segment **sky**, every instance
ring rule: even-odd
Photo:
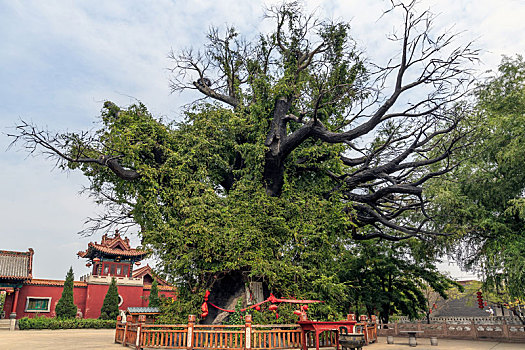
[[[176,52],[189,47],[202,48],[209,26],[233,25],[250,40],[259,32],[269,30],[271,23],[263,20],[264,8],[280,2],[235,0],[207,1],[203,0],[181,1],[176,0],[138,1],[28,1],[0,0],[0,220],[0,250],[35,250],[33,275],[37,278],[63,279],[69,267],[73,266],[76,277],[88,273],[84,260],[76,258],[76,252],[86,249],[89,241],[99,241],[103,232],[88,238],[78,235],[87,217],[94,217],[100,210],[87,195],[78,192],[89,183],[79,172],[64,172],[55,168],[53,162],[40,156],[30,156],[18,146],[9,148],[13,127],[22,119],[53,131],[78,131],[92,128],[105,100],[110,100],[123,107],[141,100],[155,116],[170,120],[180,120],[184,105],[196,98],[193,93],[171,94],[169,87],[169,69],[172,64],[167,56],[171,50]],[[495,70],[503,55],[525,54],[525,0],[433,1],[420,1],[418,7],[436,12],[435,30],[450,30],[460,33],[458,44],[475,40],[475,46],[481,50],[481,62],[475,66],[480,76],[487,70]],[[350,22],[352,35],[359,47],[372,62],[383,62],[395,52],[386,37],[400,25],[398,16],[380,16],[390,6],[388,1],[311,0],[302,2],[307,11],[315,11],[320,17]],[[464,279],[472,276],[446,263],[441,266],[454,277]],[[138,237],[131,236],[132,243],[138,244]]]

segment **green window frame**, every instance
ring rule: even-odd
[[[27,297],[25,312],[50,312],[51,297]]]

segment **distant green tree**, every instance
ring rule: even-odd
[[[158,284],[156,279],[154,279],[151,289],[149,297],[149,301],[148,306],[151,307],[159,307],[160,305],[160,300],[158,292]]]
[[[118,291],[115,278],[112,278],[112,280],[107,293],[105,297],[99,318],[102,319],[116,319],[119,313],[119,309],[118,306],[119,302]]]
[[[440,210],[438,214],[446,225],[449,232],[460,233],[462,240],[460,245],[454,242],[452,248],[466,268],[477,269],[482,274],[485,292],[491,291],[498,295],[508,295],[508,300],[525,299],[525,193],[525,62],[522,56],[513,57],[504,57],[496,73],[479,86],[476,93],[477,105],[472,114],[470,123],[475,126],[475,131],[467,141],[469,146],[464,148],[462,157],[466,160],[453,171],[434,184]]]
[[[75,318],[77,311],[77,306],[74,304],[73,291],[74,276],[72,267],[70,267],[65,280],[62,295],[55,308],[56,317],[61,318]]]
[[[345,252],[340,264],[339,278],[347,287],[346,292],[348,296],[343,302],[346,310],[350,309],[357,313],[377,314],[383,323],[388,323],[390,315],[395,314],[409,316],[412,320],[422,317],[428,309],[428,298],[425,292],[431,290],[444,299],[448,299],[448,291],[453,287],[463,291],[463,287],[438,271],[435,265],[436,261],[428,244],[417,241],[410,241],[396,244],[379,240],[373,240],[360,242]]]

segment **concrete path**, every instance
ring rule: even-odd
[[[386,337],[379,337],[378,342],[363,348],[363,350],[406,350],[410,349],[427,350],[519,350],[525,350],[525,344],[521,343],[503,343],[495,341],[474,341],[460,340],[438,339],[438,346],[431,346],[429,338],[417,338],[418,347],[410,347],[408,343],[408,337],[394,337],[394,344],[386,344]]]
[[[108,329],[102,330],[81,329],[77,330],[48,330],[0,331],[0,350],[24,350],[33,349],[74,350],[79,349],[83,350],[112,349],[124,349],[121,344],[114,344],[114,329]],[[378,343],[371,344],[363,349],[366,350],[406,350],[410,349],[429,350],[525,350],[525,344],[511,343],[502,343],[491,341],[475,341],[449,340],[439,339],[439,346],[430,346],[430,342],[428,338],[419,338],[417,347],[413,348],[408,345],[408,338],[404,337],[394,337],[395,344],[386,344],[386,337],[380,337]]]
[[[30,350],[34,349],[73,350],[80,349],[84,350],[103,349],[124,349],[121,344],[114,344],[115,329],[70,329],[66,330],[36,330],[0,331],[0,350]]]

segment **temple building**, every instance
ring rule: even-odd
[[[85,318],[98,318],[106,294],[112,279],[116,278],[119,295],[119,310],[125,310],[129,307],[143,307],[148,305],[148,300],[153,280],[157,280],[160,296],[175,298],[175,288],[154,274],[149,265],[139,268],[141,262],[146,256],[148,252],[130,247],[129,239],[121,237],[117,230],[113,237],[103,235],[101,243],[89,242],[87,250],[76,253],[79,257],[87,259],[86,266],[92,269],[90,274],[81,277],[79,281],[74,281],[74,302],[78,310],[77,316]],[[28,252],[0,251],[0,292],[6,294],[3,310],[0,314],[5,318],[33,317],[37,315],[55,317],[55,307],[62,294],[64,280],[37,279],[32,277],[33,249],[29,248]]]

